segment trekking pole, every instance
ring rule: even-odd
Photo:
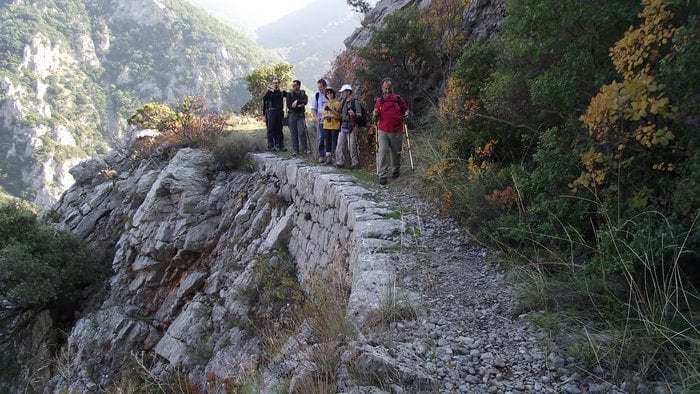
[[[410,160],[411,167],[412,171],[415,171],[413,159],[411,149],[410,140],[408,130],[406,123],[403,124],[404,130],[406,137],[407,146]]]
[[[310,151],[311,147],[310,142],[310,136],[309,138],[307,123],[306,117],[304,114],[304,132],[306,137],[307,143],[307,151]],[[306,152],[303,153],[306,155]]]
[[[375,154],[377,158],[379,154],[379,132],[378,123],[379,123],[378,120],[375,124]],[[377,167],[377,175],[379,170]]]

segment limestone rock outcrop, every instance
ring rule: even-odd
[[[228,380],[242,380],[262,369],[268,371],[263,384],[270,388],[286,380],[298,385],[317,367],[309,356],[317,346],[328,347],[345,355],[346,363],[363,363],[411,377],[425,386],[431,380],[418,368],[391,358],[386,352],[362,341],[364,331],[382,307],[396,278],[389,251],[397,246],[392,238],[406,229],[382,204],[371,201],[372,193],[356,183],[352,177],[294,159],[282,159],[270,154],[252,154],[256,172],[227,172],[214,170],[208,151],[185,148],[170,158],[165,154],[138,162],[116,151],[72,169],[77,181],[48,214],[60,227],[81,235],[114,271],[101,296],[93,300],[94,307],[84,312],[71,330],[62,357],[61,373],[53,376],[48,387],[76,392],[104,389],[115,383],[130,368],[143,368],[156,379],[176,373],[184,373],[189,381],[201,387]],[[289,338],[287,347],[271,362],[265,352],[265,334],[255,317],[261,310],[268,314],[273,305],[260,305],[258,269],[263,265],[279,268],[282,260],[292,258],[296,282],[308,297],[314,285],[335,283],[347,288],[345,316],[356,342],[350,348],[344,341],[318,342],[303,324]],[[357,385],[349,375],[342,383],[347,386]],[[284,318],[284,305],[276,316]]]

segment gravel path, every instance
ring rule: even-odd
[[[515,288],[506,278],[504,271],[492,263],[487,263],[488,251],[472,242],[456,221],[441,215],[435,204],[419,199],[411,174],[389,182],[387,187],[378,187],[378,196],[394,210],[401,213],[408,230],[401,237],[401,249],[396,258],[396,266],[399,272],[399,284],[396,299],[408,301],[416,310],[417,318],[392,323],[386,328],[373,333],[368,339],[384,344],[396,355],[409,357],[438,383],[438,392],[445,393],[613,393],[622,392],[608,383],[594,381],[587,375],[580,374],[572,359],[565,359],[540,330],[530,323],[525,315],[516,315]]]

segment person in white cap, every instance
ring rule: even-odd
[[[362,116],[361,107],[358,101],[352,98],[352,89],[350,85],[346,84],[341,87],[340,92],[342,97],[341,102],[341,131],[338,137],[338,141],[336,151],[336,167],[340,168],[344,167],[346,163],[345,156],[345,151],[346,145],[349,152],[351,164],[352,168],[359,168],[359,155],[357,143],[357,135],[360,131],[356,121],[357,117]]]

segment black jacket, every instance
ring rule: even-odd
[[[272,91],[268,90],[263,98],[263,113],[267,116],[269,111],[280,114],[283,114],[283,101],[288,92],[279,90]]]
[[[288,92],[286,96],[287,102],[287,106],[288,112],[301,113],[306,112],[304,107],[308,102],[308,98],[304,90],[300,90],[299,92],[292,91]],[[296,100],[297,102],[297,107],[292,109],[292,103]]]

